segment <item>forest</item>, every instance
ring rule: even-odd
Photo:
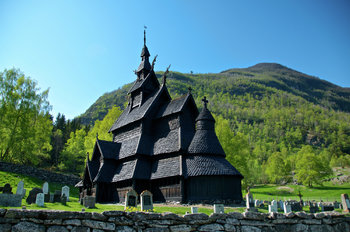
[[[340,87],[323,80],[293,70],[278,64],[263,63],[244,69],[232,69],[218,73],[201,74],[170,72],[167,81],[167,86],[173,99],[185,94],[190,86],[198,107],[202,107],[201,100],[205,95],[209,101],[208,107],[212,112],[216,120],[216,133],[226,153],[226,159],[236,167],[244,176],[244,185],[252,185],[262,183],[301,183],[308,186],[322,184],[323,180],[332,175],[332,167],[350,167],[350,89]],[[62,113],[54,117],[50,115],[50,107],[47,97],[47,91],[39,92],[34,81],[15,68],[0,73],[1,102],[0,109],[0,157],[2,161],[21,163],[67,173],[82,174],[87,153],[91,154],[96,139],[112,140],[112,136],[107,131],[123,110],[127,102],[127,92],[131,86],[131,83],[102,96],[83,114],[72,120],[66,120]],[[161,78],[162,72],[157,73]]]

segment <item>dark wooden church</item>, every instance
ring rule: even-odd
[[[214,127],[215,121],[207,106],[207,100],[203,99],[204,108],[199,112],[190,90],[187,94],[172,100],[166,86],[166,72],[163,77],[162,84],[158,81],[153,68],[149,61],[150,54],[145,41],[141,54],[142,60],[136,72],[137,78],[129,92],[129,101],[127,107],[112,126],[109,132],[113,133],[113,141],[104,141],[97,138],[91,160],[87,159],[83,179],[75,186],[80,188],[81,196],[90,195],[96,195],[96,202],[123,202],[126,194],[132,188],[140,194],[144,189],[153,192],[153,201],[207,202],[205,201],[238,202],[242,201],[241,185],[242,175],[226,160],[224,151],[215,133]]]

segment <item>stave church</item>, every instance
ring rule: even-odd
[[[151,65],[149,61],[150,54],[146,45],[146,39],[144,35],[144,44],[141,54],[141,62],[136,72],[137,78],[128,93],[128,105],[120,116],[111,127],[109,132],[113,134],[113,141],[96,140],[91,159],[87,158],[83,179],[75,186],[80,188],[80,198],[89,195],[96,197],[96,202],[123,202],[128,191],[133,189],[139,194],[145,190],[151,191],[155,202],[175,201],[184,203],[189,202],[210,202],[237,203],[242,201],[241,184],[243,177],[225,158],[225,153],[215,133],[214,127],[215,121],[208,107],[208,102],[204,96],[202,110],[199,112],[189,87],[189,93],[173,100],[167,91],[165,71],[160,84],[154,71],[154,60]]]

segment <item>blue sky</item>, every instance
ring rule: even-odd
[[[151,54],[151,59],[158,54],[155,70],[165,70],[170,63],[172,71],[202,73],[213,73],[232,68],[242,68],[251,66],[261,62],[276,62],[301,72],[321,78],[343,87],[350,87],[350,0],[295,0],[217,1],[182,0],[152,1],[86,1],[36,1],[0,0],[0,71],[15,67],[37,81],[42,90],[50,87],[49,100],[53,107],[52,114],[63,113],[70,119],[81,114],[104,93],[112,91],[136,79],[132,71],[138,67],[143,41],[143,26],[147,25],[147,45]]]

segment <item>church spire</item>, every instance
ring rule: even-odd
[[[150,54],[146,45],[146,28],[145,26],[144,35],[144,45],[141,53],[141,57],[142,59],[140,64],[136,72],[138,76],[138,78],[145,78],[150,71],[152,67],[149,61]]]

